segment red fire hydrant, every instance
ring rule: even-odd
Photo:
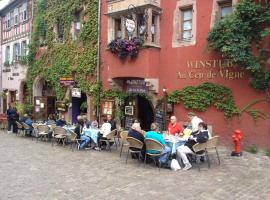
[[[243,137],[242,134],[241,130],[237,129],[237,131],[236,129],[232,135],[232,137],[234,144],[234,150],[231,154],[231,156],[242,156],[242,153],[240,149],[240,142]]]

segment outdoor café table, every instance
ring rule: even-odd
[[[178,147],[184,144],[186,142],[181,138],[177,136],[169,135],[167,135],[163,134],[164,140],[165,140],[165,144],[169,147],[171,147],[172,151],[171,154],[175,154]]]
[[[72,131],[73,133],[74,131],[76,127],[77,126],[71,125],[73,126],[64,126],[63,128],[67,130],[67,135],[71,135]]]
[[[85,134],[87,136],[91,138],[96,145],[98,142],[98,135],[100,131],[99,129],[90,129],[90,131],[86,131]]]

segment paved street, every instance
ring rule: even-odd
[[[131,200],[136,199],[148,200],[157,199],[167,200],[186,199],[217,200],[215,199],[233,200],[240,199],[265,200],[270,199],[270,159],[264,156],[245,153],[242,158],[231,158],[229,155],[229,149],[220,148],[222,162],[221,167],[214,163],[209,171],[206,166],[202,166],[202,171],[200,172],[195,168],[188,171],[180,171],[174,172],[167,169],[158,170],[149,164],[145,169],[143,165],[139,166],[137,161],[129,159],[127,166],[123,158],[119,159],[119,151],[107,152],[99,152],[92,150],[72,152],[68,147],[56,146],[53,147],[49,144],[45,142],[35,142],[28,138],[18,137],[12,134],[0,133],[0,200],[14,199],[21,200],[45,200],[76,199],[85,200],[89,199],[93,200],[107,199],[116,200],[127,199]]]

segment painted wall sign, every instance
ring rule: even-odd
[[[135,26],[135,21],[131,19],[126,19],[126,27],[127,31],[131,33],[135,31],[136,25]]]
[[[177,72],[177,78],[182,79],[213,79],[218,77],[229,80],[243,79],[245,76],[245,71],[240,69],[236,66],[234,64],[232,60],[228,59],[219,59],[215,60],[191,60],[187,61],[188,72]]]
[[[127,92],[134,93],[148,93],[148,86],[147,88],[145,80],[139,79],[135,79],[131,80],[127,80],[126,82],[127,86]]]
[[[73,83],[75,83],[73,78],[71,77],[60,77],[60,81],[59,79],[61,85],[64,86],[70,86],[75,84]]]

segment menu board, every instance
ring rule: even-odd
[[[133,123],[134,119],[135,118],[129,117],[125,117],[125,129],[128,130],[130,129]]]
[[[165,120],[164,107],[164,102],[161,100],[159,100],[156,107],[155,112],[155,119],[156,123],[158,123],[160,130],[161,131],[162,131],[166,130],[165,123],[166,118]]]
[[[160,130],[161,131],[162,131],[166,129],[165,126],[164,111],[159,109],[156,109],[155,117],[156,121],[156,123],[158,123]]]

